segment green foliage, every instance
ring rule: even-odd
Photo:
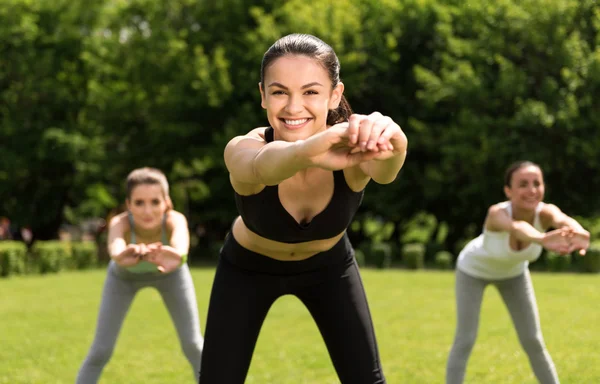
[[[362,232],[362,235],[369,239],[373,243],[381,243],[390,240],[395,228],[394,223],[392,222],[386,221],[381,217],[374,217],[370,215],[366,215],[360,220],[356,220],[352,223],[351,228],[354,232]]]
[[[16,224],[31,226],[38,237],[55,236],[69,195],[74,196],[79,192],[77,183],[87,172],[88,164],[95,165],[99,154],[98,144],[103,139],[92,132],[81,113],[87,97],[87,74],[81,59],[83,42],[87,37],[88,28],[93,27],[99,1],[93,0],[85,3],[75,4],[65,0],[34,2],[23,0],[10,0],[0,3],[0,108],[1,112],[0,133],[2,140],[2,161],[0,165],[0,193],[2,204],[2,211],[10,213]]]
[[[56,273],[64,269],[71,264],[71,252],[70,243],[61,241],[36,241],[32,248],[32,265],[33,271],[43,274],[52,273]]]
[[[365,253],[362,249],[358,248],[357,248],[354,250],[355,254],[355,258],[359,267],[365,267],[366,265],[366,258]]]
[[[357,260],[361,266],[372,266],[381,269],[385,269],[390,267],[392,263],[394,253],[392,244],[388,242],[376,242],[365,240],[359,245],[355,251],[358,253]]]
[[[598,216],[600,203],[593,192],[599,190],[600,102],[600,14],[596,0],[458,1],[418,0],[319,0],[177,1],[173,2],[96,0],[86,2],[10,0],[0,3],[0,132],[3,160],[0,164],[0,211],[7,212],[16,225],[30,225],[38,239],[54,238],[63,221],[74,223],[91,216],[101,217],[124,198],[124,178],[134,166],[157,166],[165,171],[171,183],[175,205],[188,215],[191,225],[202,223],[219,235],[227,230],[236,211],[222,153],[226,143],[235,136],[267,124],[257,88],[262,53],[278,38],[290,32],[313,33],[327,41],[338,53],[347,98],[358,113],[380,111],[398,121],[409,138],[409,156],[397,181],[385,186],[369,184],[362,209],[372,217],[380,216],[400,230],[401,243],[416,242],[451,245],[472,235],[469,228],[475,223],[479,229],[487,207],[502,198],[503,169],[515,159],[529,158],[544,167],[548,199],[572,215]],[[423,226],[414,222],[425,212],[434,213],[436,222],[451,223],[445,234],[427,217]],[[587,188],[559,187],[580,185],[585,179]]]
[[[437,226],[437,220],[434,215],[426,212],[420,212],[416,214],[404,225],[402,233],[400,237],[400,242],[404,244],[411,243],[418,243],[425,244],[429,242],[433,235]]]
[[[420,243],[411,243],[405,244],[402,248],[402,255],[403,261],[406,267],[410,269],[420,269],[424,268],[425,250],[425,246]]]
[[[450,252],[446,251],[440,251],[435,254],[434,261],[434,265],[439,269],[451,269],[453,264],[454,257]]]
[[[590,233],[590,238],[593,242],[596,239],[600,239],[600,216],[596,217],[585,217],[577,216],[573,217]]]
[[[582,258],[582,268],[584,272],[593,273],[600,273],[600,242],[596,242],[591,244],[586,253]]]
[[[392,246],[388,243],[371,243],[368,258],[377,268],[381,269],[385,269],[391,267],[392,257]]]
[[[412,161],[424,160],[424,179],[420,183],[431,210],[440,218],[456,225],[455,238],[462,236],[459,230],[470,222],[480,222],[488,205],[502,198],[502,172],[509,163],[520,158],[528,158],[542,164],[549,187],[547,197],[570,212],[581,212],[584,207],[598,213],[598,199],[590,204],[585,191],[597,190],[600,176],[592,170],[598,166],[598,157],[593,155],[600,139],[597,128],[600,118],[597,98],[591,96],[600,86],[596,73],[597,63],[598,15],[596,2],[536,0],[538,1],[464,2],[449,6],[434,2],[426,2],[434,12],[430,25],[435,37],[431,41],[435,51],[430,60],[419,63],[414,67],[415,80],[420,84],[416,96],[422,106],[411,120],[411,126],[418,130],[419,141],[411,148],[419,154]],[[551,186],[576,185],[586,179],[586,190]],[[439,195],[452,196],[450,205]],[[489,182],[490,175],[496,175],[497,183]]]
[[[15,274],[20,274],[25,272],[27,249],[26,245],[22,242],[10,241],[2,241],[0,244],[0,277],[8,277]]]
[[[81,242],[75,242],[71,243],[71,264],[74,269],[87,269],[96,267],[98,263],[98,249],[97,244],[91,241],[83,241]]]
[[[572,258],[570,254],[566,255],[561,255],[557,253],[550,251],[545,251],[545,257],[546,265],[549,271],[554,272],[563,272],[568,270],[571,264]]]

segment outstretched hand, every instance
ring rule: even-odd
[[[177,269],[182,264],[182,256],[172,247],[163,245],[162,243],[154,243],[146,246],[147,250],[143,257],[144,260],[157,265],[158,270],[163,273],[168,273]]]
[[[564,255],[577,251],[582,256],[584,256],[589,245],[589,232],[568,227],[563,227],[546,233],[542,242],[542,246],[547,249]]]
[[[578,255],[585,256],[586,252],[589,247],[590,243],[590,235],[588,231],[576,229],[566,227],[562,229],[564,229],[567,234],[566,235],[569,245],[569,253],[576,251],[580,254]]]
[[[402,152],[406,149],[406,137],[399,125],[394,122],[390,117],[385,116],[378,112],[374,112],[369,115],[354,114],[350,116],[349,121],[348,132],[350,145],[355,147],[362,151],[386,152],[391,155]]]
[[[570,246],[568,238],[569,231],[563,228],[559,228],[545,233],[543,238],[541,244],[544,248],[550,251],[558,253],[564,255],[570,253]]]
[[[367,116],[355,114],[351,116],[349,121],[337,124],[299,143],[299,155],[309,159],[313,165],[330,170],[337,170],[351,167],[363,162],[375,159],[381,160],[389,158],[400,152],[405,151],[406,138],[398,125],[394,123],[391,119],[377,112]]]
[[[140,261],[143,254],[140,245],[136,244],[129,244],[122,252],[113,258],[116,264],[122,267],[130,267],[136,265]]]

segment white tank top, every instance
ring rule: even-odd
[[[525,248],[521,250],[513,250],[510,246],[510,233],[490,231],[484,228],[482,234],[468,243],[460,253],[457,262],[457,268],[463,272],[475,277],[486,279],[503,279],[515,277],[525,272],[529,262],[534,261],[539,257],[542,251],[542,245],[535,243],[531,243]],[[539,232],[544,232],[539,218],[539,214],[544,204],[540,202],[536,208],[535,216],[533,225]],[[501,208],[505,209],[510,217],[512,217],[512,206],[510,200],[500,203]]]

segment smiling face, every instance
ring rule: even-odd
[[[151,230],[161,228],[162,224],[163,216],[168,209],[169,203],[165,196],[161,185],[157,184],[139,184],[132,189],[130,196],[127,200],[127,206],[132,215],[136,227],[145,230]]]
[[[524,210],[535,210],[539,202],[543,200],[545,191],[545,187],[542,173],[539,167],[532,165],[528,165],[516,169],[512,174],[509,186],[505,186],[504,190],[507,197],[516,208]]]
[[[270,124],[275,130],[277,138],[288,141],[294,141],[307,138],[327,128],[326,122],[328,111],[337,108],[340,102],[344,87],[342,83],[338,83],[333,89],[327,70],[315,60],[306,56],[296,55],[291,56],[287,55],[277,59],[269,65],[265,72],[264,83],[260,84],[261,98],[261,105],[267,112],[267,117]]]

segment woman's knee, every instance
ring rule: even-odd
[[[93,346],[89,354],[87,359],[90,364],[98,366],[103,366],[107,364],[113,354],[114,348],[109,346],[104,346],[101,345],[97,346]]]
[[[187,358],[191,361],[195,361],[201,358],[203,348],[203,344],[201,340],[189,340],[187,341],[182,341],[181,346],[183,352]]]
[[[543,353],[546,349],[543,339],[540,335],[533,335],[529,337],[524,337],[520,339],[522,345],[524,349],[528,355],[533,355]]]
[[[477,336],[477,332],[462,332],[458,331],[454,344],[453,349],[467,353],[468,353],[472,350],[476,340]]]

